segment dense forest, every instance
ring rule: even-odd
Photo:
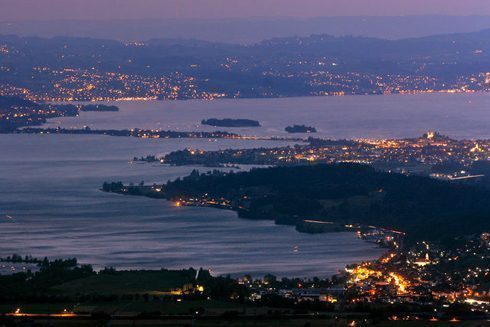
[[[407,233],[407,240],[422,240],[446,241],[455,237],[490,231],[490,208],[488,204],[490,193],[488,189],[434,180],[429,178],[381,172],[368,166],[352,164],[318,165],[254,169],[249,172],[222,174],[200,174],[196,172],[185,178],[169,182],[164,186],[166,197],[173,199],[183,196],[204,196],[229,199],[242,217],[256,219],[274,219],[278,223],[297,224],[303,220],[312,218],[343,223],[360,223],[396,229]]]

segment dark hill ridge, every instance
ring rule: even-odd
[[[357,223],[397,229],[407,233],[408,240],[426,240],[443,241],[459,236],[485,232],[490,230],[490,191],[483,188],[452,184],[427,178],[380,172],[368,166],[349,164],[338,164],[254,169],[249,172],[226,174],[193,174],[186,178],[167,183],[164,187],[167,199],[177,199],[183,197],[201,197],[206,194],[211,198],[223,198],[231,201],[233,207],[242,217],[254,219],[274,219],[277,223],[296,224],[312,218],[343,223]]]
[[[96,53],[113,63],[125,59],[129,56],[143,60],[144,65],[151,57],[155,59],[174,59],[178,57],[195,62],[204,53],[206,58],[225,58],[231,54],[243,59],[247,57],[255,59],[262,54],[266,55],[261,60],[274,60],[268,55],[273,53],[276,57],[287,56],[299,56],[308,57],[312,55],[319,58],[323,56],[343,56],[346,61],[353,59],[379,59],[383,60],[391,57],[400,60],[438,56],[459,56],[467,54],[473,55],[475,50],[485,50],[479,56],[488,57],[486,50],[490,50],[490,28],[478,32],[446,34],[415,38],[392,40],[378,38],[346,36],[333,36],[326,34],[319,34],[301,37],[292,37],[274,38],[251,45],[227,44],[192,40],[156,39],[145,42],[143,46],[128,46],[128,44],[112,40],[88,38],[68,37],[41,38],[37,37],[21,37],[9,35],[0,35],[0,42],[13,51],[5,56],[10,59],[30,59],[38,55],[50,56],[43,58],[37,57],[39,63],[44,62],[48,59],[55,59],[57,52],[63,50],[68,57],[79,60],[83,58],[88,60],[91,54]],[[15,58],[10,55],[23,54],[26,58]]]

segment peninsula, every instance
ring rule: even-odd
[[[96,105],[55,104],[49,103],[39,103],[17,97],[0,96],[0,133],[11,133],[16,131],[21,128],[31,126],[39,126],[45,124],[49,118],[62,117],[73,117],[78,116],[81,111],[87,111],[102,112],[106,111],[113,112],[120,110],[116,106]]]
[[[424,177],[382,172],[366,165],[350,164],[317,164],[313,165],[290,166],[254,169],[248,172],[232,173],[224,173],[217,170],[204,174],[194,171],[188,176],[162,185],[150,185],[127,186],[120,183],[104,183],[102,191],[133,195],[139,195],[170,200],[180,205],[216,207],[236,211],[240,217],[250,219],[262,219],[273,220],[278,224],[294,225],[300,231],[311,232],[332,231],[319,226],[331,224],[336,229],[354,228],[366,226],[375,226],[388,232],[395,242],[397,235],[405,235],[404,242],[412,243],[423,240],[439,242],[450,242],[456,237],[481,233],[490,229],[490,222],[487,218],[490,214],[490,209],[487,204],[490,199],[490,190],[481,187],[460,185]]]
[[[18,129],[12,132],[14,133],[21,134],[65,134],[88,135],[103,135],[123,137],[154,138],[202,138],[215,139],[219,138],[230,139],[248,139],[248,137],[243,137],[237,134],[222,131],[208,132],[199,132],[173,131],[151,130],[137,129],[139,128],[118,130],[110,129],[92,129],[88,127],[78,129],[56,128],[34,128],[30,127],[28,128]]]

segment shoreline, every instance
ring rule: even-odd
[[[449,89],[447,90],[429,90],[425,91],[409,90],[403,92],[391,93],[359,93],[337,94],[326,94],[314,95],[310,94],[306,95],[293,95],[289,96],[285,95],[280,96],[260,97],[233,97],[233,96],[209,98],[204,97],[202,98],[165,98],[161,99],[157,97],[128,97],[109,99],[111,98],[97,98],[82,100],[56,100],[33,97],[28,99],[32,101],[41,101],[54,104],[73,103],[109,103],[113,102],[117,103],[132,102],[148,102],[155,101],[168,102],[181,101],[185,102],[194,101],[208,101],[245,100],[266,100],[289,99],[320,98],[332,98],[355,97],[367,96],[378,97],[401,96],[430,95],[438,95],[443,94],[450,95],[477,94],[481,95],[490,93],[488,90],[469,90]]]
[[[384,249],[383,254],[377,258],[360,262],[351,262],[341,269],[344,269],[351,265],[356,265],[365,262],[371,262],[380,260],[388,251],[396,249],[373,239],[369,239],[361,230],[376,230],[386,232],[393,232],[397,233],[399,232],[373,226],[364,226],[356,224],[352,225],[344,225],[337,223],[331,223],[334,225],[332,230],[327,231],[323,230],[319,232],[312,229],[308,231],[299,229],[298,225],[286,224],[281,224],[271,219],[257,219],[241,216],[237,210],[227,205],[213,204],[215,205],[208,205],[190,204],[182,200],[170,199],[166,198],[165,195],[157,196],[150,196],[146,194],[130,194],[126,192],[118,192],[104,191],[101,187],[100,191],[106,193],[114,194],[122,196],[128,196],[145,197],[150,199],[167,201],[165,202],[172,204],[176,207],[205,208],[230,211],[236,214],[236,218],[249,221],[273,221],[274,225],[279,226],[286,226],[294,228],[295,232],[303,234],[312,235],[324,234],[355,233],[358,240],[372,245],[379,249]],[[315,221],[303,221],[306,223],[315,223]],[[339,274],[338,273],[328,277],[330,278]],[[139,189],[141,186],[133,186]],[[153,188],[149,186],[142,186],[148,188]]]

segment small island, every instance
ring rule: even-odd
[[[116,106],[110,105],[95,104],[97,105],[85,105],[81,107],[80,111],[87,112],[115,112],[119,111],[119,108]]]
[[[213,118],[209,119],[200,121],[202,125],[207,125],[217,127],[259,127],[261,126],[259,122],[255,120],[245,119],[222,119]]]
[[[291,126],[287,126],[285,129],[286,132],[291,133],[316,133],[317,131],[315,127],[308,126],[302,125],[295,125]]]

